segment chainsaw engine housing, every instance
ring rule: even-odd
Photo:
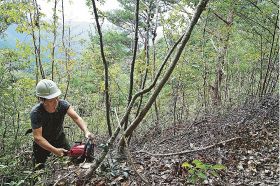
[[[79,142],[79,144],[76,143],[76,144],[72,146],[70,150],[68,152],[68,156],[73,157],[78,157],[84,155],[85,144],[82,144],[82,142]]]
[[[91,162],[94,158],[94,145],[91,140],[87,140],[87,142],[85,143],[80,142],[76,142],[67,153],[67,156],[71,157],[73,162],[78,163],[84,162],[85,160],[89,162]]]

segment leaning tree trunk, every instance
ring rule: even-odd
[[[155,89],[148,101],[137,117],[132,123],[129,128],[125,131],[125,133],[120,142],[121,147],[125,145],[124,140],[124,138],[128,137],[136,128],[140,123],[146,115],[149,110],[156,99],[158,95],[169,78],[177,64],[184,49],[190,37],[191,33],[201,14],[208,2],[208,0],[201,0],[197,8],[189,26],[184,36],[176,54],[171,64],[156,88]]]
[[[142,110],[138,116],[132,123],[129,127],[125,132],[120,145],[123,146],[125,142],[124,137],[128,137],[139,124],[147,113],[156,99],[156,98],[169,78],[178,62],[181,55],[190,37],[191,33],[199,18],[201,14],[205,8],[209,0],[201,0],[198,5],[195,11],[192,19],[191,22],[182,39],[181,45],[180,45],[176,54],[171,64],[156,88],[155,89],[147,103]],[[124,119],[129,112],[130,112],[132,105],[136,98],[136,94],[132,99],[129,107],[121,121],[119,126],[115,131],[114,133],[108,141],[106,147],[101,154],[90,167],[87,171],[84,176],[84,178],[90,178],[95,170],[96,170],[103,161],[105,158],[108,152],[119,133],[121,125],[124,123]],[[150,85],[149,90],[150,90],[154,87]],[[153,86],[154,85],[157,79],[156,77],[156,79],[153,83]],[[171,53],[167,54],[170,58]],[[167,62],[168,58],[168,56],[166,60]],[[171,50],[174,51],[174,48]]]

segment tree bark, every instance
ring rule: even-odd
[[[172,112],[173,116],[173,135],[177,134],[176,133],[176,127],[177,119],[176,121],[177,117],[176,119],[177,112],[177,108],[178,92],[178,87],[177,83],[178,84],[176,80],[175,79],[173,83],[172,81],[172,87],[173,93],[172,91],[173,97],[173,114]]]
[[[70,60],[70,56],[68,50],[69,48],[70,50],[71,44],[70,40],[71,36],[71,30],[69,26],[68,33],[68,47],[65,46],[65,21],[64,16],[65,18],[64,13],[64,0],[61,1],[62,13],[62,39],[61,37],[62,42],[62,46],[64,51],[65,59],[65,68],[67,75],[67,81],[66,88],[64,96],[64,99],[66,99],[68,93],[70,81],[70,75],[68,67],[68,63]]]

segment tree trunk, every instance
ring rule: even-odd
[[[70,61],[70,55],[68,51],[69,49],[70,51],[71,45],[70,39],[71,37],[71,30],[69,26],[68,32],[68,48],[66,47],[65,49],[64,47],[65,53],[65,57],[66,57],[65,61],[65,65],[67,76],[67,83],[65,92],[64,97],[65,100],[66,98],[68,93],[70,81],[70,74],[68,64]]]
[[[224,20],[222,17],[215,13],[214,14],[220,19],[224,22],[226,23],[226,33],[222,34],[221,38],[220,38],[222,45],[223,46],[218,49],[218,55],[216,67],[216,77],[213,88],[212,87],[213,93],[213,98],[214,98],[213,102],[215,106],[220,106],[222,102],[222,82],[224,74],[224,67],[226,59],[227,51],[229,44],[229,40],[231,32],[231,28],[233,23],[233,14],[234,16],[233,10],[229,10],[227,18],[227,20]]]
[[[278,8],[277,16],[275,24],[274,31],[272,37],[271,46],[269,56],[268,63],[265,75],[264,80],[262,87],[261,96],[265,94],[266,92],[267,94],[267,88],[270,82],[269,81],[270,73],[271,73],[273,69],[272,65],[273,57],[274,47],[275,41],[277,37],[276,34],[277,30],[277,26],[279,14],[279,10]]]
[[[205,42],[206,38],[205,40],[206,27],[208,23],[209,13],[210,12],[208,9],[207,13],[207,17],[206,18],[204,27],[203,32],[203,37],[202,54],[203,62],[204,66],[203,79],[203,100],[204,112],[206,113],[207,111],[209,99],[209,90],[208,86],[209,88],[208,81],[208,66],[207,61],[205,57],[205,51],[204,53],[205,46]]]
[[[149,53],[150,48],[149,44],[150,38],[149,31],[150,33],[150,22],[151,10],[150,8],[151,4],[150,4],[147,14],[147,20],[146,25],[147,23],[145,42],[145,54],[146,62],[145,67],[145,72],[141,86],[141,90],[143,90],[145,87],[146,82],[148,75],[150,63],[150,51]],[[138,106],[137,112],[136,113],[136,117],[137,117],[141,109],[143,98],[143,96],[141,96],[140,99]]]
[[[132,98],[132,93],[134,85],[134,72],[136,56],[137,52],[138,42],[138,33],[139,15],[139,0],[136,0],[135,13],[135,24],[134,41],[133,58],[131,63],[130,76],[130,81],[128,97],[128,106]],[[125,120],[124,126],[124,130],[126,130],[128,125],[128,117],[126,117]]]
[[[93,9],[95,17],[95,20],[99,36],[100,46],[102,60],[104,68],[104,77],[105,89],[105,93],[106,111],[106,118],[108,130],[109,136],[112,136],[112,131],[110,121],[110,107],[109,90],[109,81],[108,68],[108,64],[105,58],[104,49],[102,34],[101,29],[98,18],[97,10],[95,2],[95,0],[92,0]]]
[[[53,35],[53,40],[51,52],[51,59],[52,63],[51,61],[52,66],[51,71],[52,75],[51,79],[54,80],[54,70],[55,56],[55,52],[56,40],[57,32],[56,34],[57,24],[56,8],[57,6],[57,0],[55,0],[54,4],[53,15],[53,31],[52,29]]]
[[[258,84],[257,93],[260,98],[261,96],[262,87],[263,73],[263,61],[264,57],[262,56],[264,56],[263,51],[263,38],[261,34],[260,37],[260,76]]]
[[[155,40],[157,36],[158,19],[158,3],[157,1],[155,2],[156,6],[156,19],[155,26],[152,32],[153,38],[152,36],[153,52],[153,73],[152,71],[153,75],[153,79],[155,78],[156,70],[156,51]],[[159,129],[159,125],[160,121],[159,113],[157,105],[157,100],[156,99],[154,103],[154,107],[156,118],[155,125],[156,123],[156,128]]]
[[[31,34],[33,43],[34,51],[34,55],[36,63],[36,84],[38,83],[39,79],[39,71],[40,69],[41,78],[45,79],[45,76],[41,61],[40,56],[40,32],[38,34],[38,42],[37,44],[37,39],[35,33],[35,26],[40,30],[39,19],[39,15],[34,12],[32,13],[30,9],[29,12],[29,16],[31,28]],[[37,7],[36,1],[34,2],[33,0],[34,6],[35,7]],[[34,19],[35,17],[35,21]]]
[[[177,117],[176,119],[177,112],[177,108],[178,92],[178,88],[176,80],[173,83],[172,81],[172,86],[173,94],[172,92],[173,102],[173,114],[172,112],[173,118],[173,135],[177,134],[176,133],[176,127],[177,119],[176,121]]]

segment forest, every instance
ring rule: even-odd
[[[101,8],[108,0],[83,0],[92,16],[85,37],[81,37],[67,20],[64,5],[72,0],[43,0],[52,8],[48,18],[38,0],[1,0],[0,5],[0,63],[0,185],[119,185],[123,186],[136,185],[279,185],[279,6],[279,0],[117,0],[119,7],[115,9],[105,10]],[[53,80],[63,93],[58,98],[68,101],[73,109],[81,116],[94,136],[94,160],[76,163],[68,156],[59,157],[53,154],[48,158],[44,169],[36,170],[33,165],[33,140],[30,117],[32,107],[40,102],[35,92],[36,86],[41,79]],[[64,121],[64,132],[71,145],[86,140],[84,134],[67,114]],[[11,27],[15,29],[14,46],[8,47],[8,31]]]

